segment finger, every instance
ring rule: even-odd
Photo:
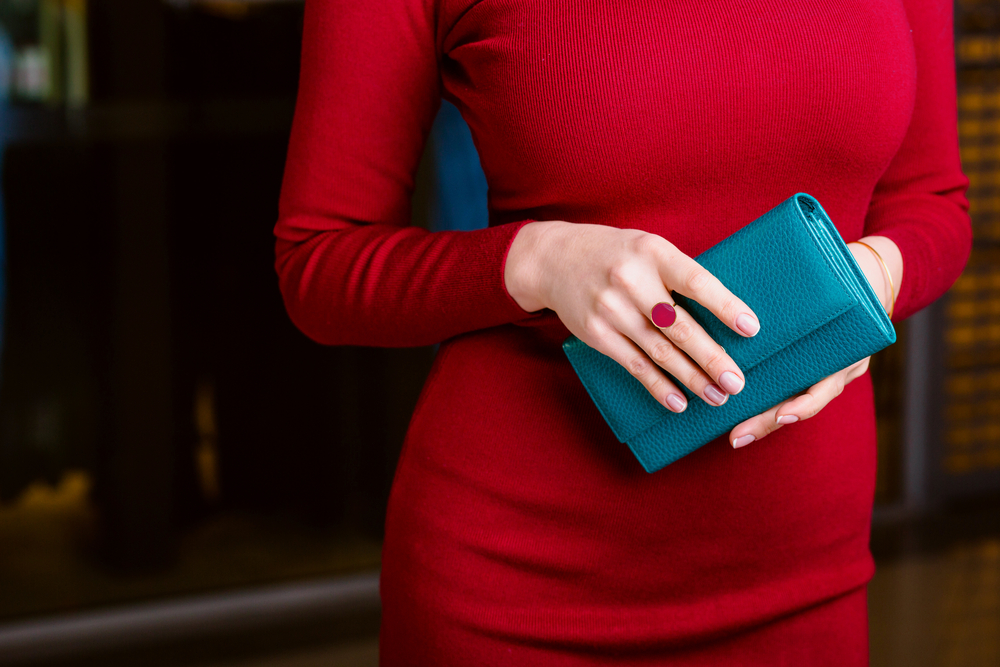
[[[756,335],[760,328],[760,323],[756,315],[748,305],[730,291],[713,275],[694,260],[670,245],[658,262],[661,278],[667,287],[692,299],[706,308],[734,331],[747,338]]]
[[[620,330],[642,349],[651,360],[712,406],[719,406],[725,403],[730,393],[718,384],[693,360],[667,337],[646,316],[634,309],[617,314],[616,323]],[[743,388],[742,376],[724,370],[722,374],[732,386],[733,381],[738,381],[737,389]],[[730,366],[738,372],[738,369],[733,362]]]
[[[838,377],[846,374],[846,370],[825,378],[802,393],[783,402],[763,413],[749,419],[734,427],[730,435],[730,442],[734,448],[739,448],[761,439],[781,427],[814,416],[842,390],[842,380]]]
[[[585,342],[621,365],[641,383],[657,401],[673,412],[683,412],[689,403],[683,393],[648,356],[624,335],[609,328],[594,338]]]
[[[640,287],[638,283],[623,284],[624,291],[633,302],[637,312],[619,307],[607,313],[616,327],[641,346],[651,358],[712,405],[722,405],[726,400],[715,392],[721,391],[725,394],[737,394],[745,387],[745,377],[735,362],[687,311],[676,304],[665,287],[654,280]],[[686,357],[672,354],[672,348],[663,345],[659,339],[664,337],[686,353]]]
[[[737,425],[730,433],[730,442],[733,448],[740,448],[761,439],[776,430],[781,428],[782,424],[777,422],[775,413],[786,404],[782,403],[768,410]]]
[[[730,435],[730,441],[734,448],[742,447],[764,437],[782,426],[813,417],[834,399],[842,393],[846,384],[863,374],[868,368],[870,358],[865,358],[849,367],[823,379],[801,394],[789,399],[766,412],[749,419],[734,427]]]
[[[793,423],[796,421],[808,419],[814,416],[831,401],[842,393],[846,382],[847,370],[845,369],[820,381],[792,400],[783,405],[776,417],[783,424]]]
[[[847,369],[848,373],[846,383],[850,383],[855,379],[863,375],[869,368],[871,356],[869,356],[861,360]]]
[[[745,376],[736,363],[718,343],[714,341],[702,327],[686,310],[679,306],[674,306],[675,320],[669,327],[656,327],[661,334],[678,348],[684,351],[697,367],[729,394],[738,394],[745,387]]]
[[[798,420],[811,418],[842,393],[846,385],[863,374],[868,368],[870,357],[866,357],[846,369],[825,378],[796,398],[793,403],[786,404],[778,418],[782,424],[793,423]]]

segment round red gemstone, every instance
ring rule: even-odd
[[[676,319],[676,311],[672,305],[662,301],[654,306],[651,313],[651,318],[653,322],[657,327],[664,328],[671,326]]]

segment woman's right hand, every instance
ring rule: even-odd
[[[508,294],[527,312],[548,308],[555,311],[568,330],[590,346],[615,360],[637,378],[657,401],[676,413],[685,410],[687,401],[665,370],[711,405],[723,405],[730,394],[737,394],[745,384],[744,374],[719,344],[683,309],[676,305],[676,320],[667,328],[656,327],[649,316],[654,305],[661,302],[675,304],[669,292],[676,291],[703,305],[731,329],[748,338],[761,328],[753,311],[704,268],[660,236],[639,230],[557,221],[539,221],[523,225],[508,251],[504,274]]]

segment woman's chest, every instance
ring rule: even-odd
[[[492,207],[502,210],[568,211],[580,218],[613,206],[642,210],[721,189],[734,195],[780,185],[783,199],[792,190],[809,190],[810,179],[834,176],[870,189],[897,149],[909,121],[916,83],[910,30],[900,0],[847,0],[746,2],[698,0],[463,0],[456,6],[444,5],[443,17],[458,16],[443,35],[442,73],[447,97],[457,103],[472,128],[490,184]]]

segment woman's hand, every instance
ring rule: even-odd
[[[786,424],[791,424],[814,416],[842,392],[845,386],[868,370],[870,357],[866,357],[845,369],[825,378],[800,395],[793,397],[763,413],[741,423],[731,431],[730,442],[734,448],[742,447],[762,438]],[[885,270],[872,252],[862,245],[853,243],[848,245],[887,312],[900,288],[903,269],[901,254],[894,242],[884,237],[873,236],[861,239],[876,249],[883,259],[892,276],[891,286],[885,275]]]
[[[614,359],[636,377],[659,403],[678,413],[688,406],[684,395],[663,371],[667,371],[712,406],[723,405],[729,396],[742,390],[746,379],[735,363],[688,313],[676,306],[676,321],[660,329],[650,320],[652,307],[662,302],[674,305],[670,292],[675,291],[701,304],[736,332],[748,338],[761,328],[753,311],[696,262],[660,236],[638,230],[558,221],[528,222],[519,231],[510,248],[503,273],[508,293],[526,311],[553,309],[570,332],[595,349]]]

